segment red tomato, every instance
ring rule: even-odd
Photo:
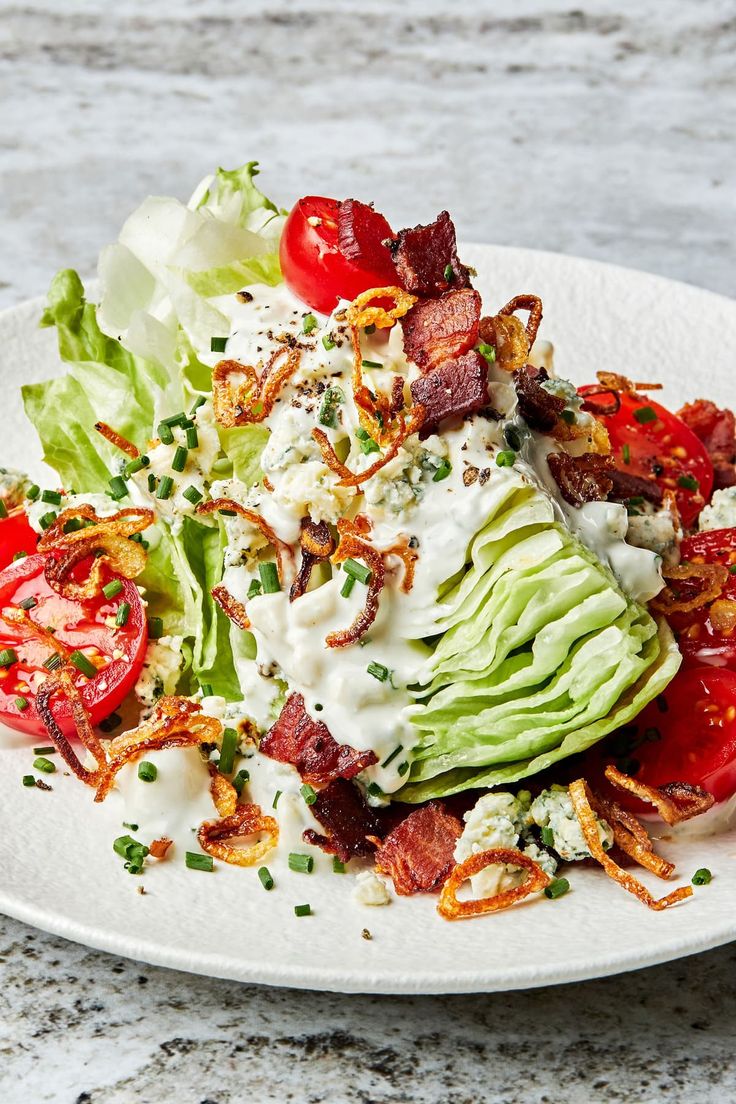
[[[367,205],[351,200],[341,202],[330,198],[307,196],[297,202],[285,222],[280,243],[280,263],[285,282],[292,292],[313,309],[328,315],[340,299],[352,299],[369,288],[396,285],[396,272],[389,249],[382,243],[394,234],[386,219]]]
[[[674,490],[683,525],[687,528],[692,524],[710,496],[713,484],[713,467],[706,448],[682,420],[651,399],[624,393],[619,395],[620,407],[614,414],[603,413],[611,407],[612,391],[594,395],[595,387],[582,387],[579,392],[586,396],[586,407],[602,420],[609,434],[616,467],[633,475],[653,479],[664,490]]]
[[[681,670],[663,693],[633,721],[590,752],[591,762],[613,763],[626,773],[649,785],[659,786],[675,780],[699,786],[713,794],[717,801],[725,800],[736,791],[736,672],[707,666]],[[615,798],[622,804],[639,812],[645,811],[645,805],[616,789]]]
[[[9,513],[7,517],[0,520],[0,570],[12,562],[15,555],[19,552],[31,553],[35,551],[38,537],[29,524],[23,509],[18,509]]]
[[[70,652],[79,651],[97,668],[97,674],[91,678],[79,671],[74,679],[93,724],[97,724],[111,713],[132,689],[142,665],[147,641],[147,626],[143,604],[134,582],[121,578],[122,590],[109,601],[102,595],[90,601],[80,602],[64,598],[51,589],[44,576],[45,555],[35,554],[11,564],[0,573],[0,650],[11,649],[18,660],[0,668],[0,720],[11,727],[38,736],[46,733],[36,709],[34,692],[48,672],[43,663],[54,652],[45,641],[31,638],[20,626],[2,620],[2,610],[21,607],[26,600],[35,599],[35,604],[27,612],[33,623],[54,631],[54,638]],[[76,731],[68,702],[60,698],[53,706],[54,716],[63,732],[69,736]],[[124,627],[108,625],[106,621],[114,619],[123,601],[130,606]]]

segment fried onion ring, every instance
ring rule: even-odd
[[[404,535],[399,540],[389,547],[380,550],[383,557],[390,555],[398,557],[402,561],[404,569],[403,577],[400,588],[403,593],[409,593],[413,586],[416,562],[419,558],[419,553],[410,545],[410,538]]]
[[[101,421],[95,423],[94,428],[100,434],[110,443],[133,459],[137,459],[140,455],[140,451],[134,443],[126,439],[106,423]]]
[[[63,667],[45,677],[36,692],[36,707],[40,718],[49,736],[65,762],[76,776],[87,785],[97,786],[107,766],[107,756],[103,747],[95,734],[79,691],[74,683],[72,669]],[[51,702],[54,695],[62,696],[69,701],[78,738],[82,744],[93,756],[97,763],[97,769],[91,770],[84,766],[57,723],[53,714]]]
[[[654,806],[662,820],[671,826],[699,815],[712,807],[715,801],[714,796],[701,788],[682,782],[672,782],[660,787],[649,786],[623,773],[611,764],[606,767],[605,776],[610,783],[621,790],[631,793],[643,801]]]
[[[146,563],[146,554],[141,544],[128,539],[149,527],[154,521],[154,512],[147,508],[127,507],[108,517],[99,517],[91,506],[84,504],[62,511],[38,540],[38,551],[50,553],[43,570],[50,586],[64,597],[79,600],[89,599],[99,594],[103,584],[103,566],[107,566],[112,573],[130,579],[134,578],[144,570]],[[69,574],[80,561],[95,554],[88,578],[81,583],[68,578]],[[63,528],[70,520],[81,520],[92,523],[80,529],[65,533]]]
[[[333,563],[341,563],[349,558],[362,559],[372,572],[368,583],[365,605],[348,629],[331,632],[326,638],[327,646],[334,648],[346,647],[359,641],[374,622],[378,612],[378,600],[385,581],[385,568],[382,554],[369,543],[359,536],[359,528],[353,523],[343,518],[337,521],[339,542],[336,550],[331,558]]]
[[[466,919],[507,908],[533,893],[545,889],[552,880],[534,860],[519,850],[512,848],[493,848],[472,855],[454,868],[443,885],[436,910],[447,920]],[[459,901],[456,894],[464,882],[490,865],[496,864],[512,865],[528,872],[525,881],[519,885],[487,898]]]
[[[273,352],[260,375],[254,367],[232,360],[223,360],[216,365],[212,373],[212,393],[215,418],[220,425],[227,428],[262,422],[271,412],[282,387],[298,367],[302,351],[299,345],[284,344]],[[239,374],[245,376],[245,381],[235,384],[230,377]],[[285,356],[283,363],[278,362]]]
[[[6,607],[0,613],[0,619],[20,630],[25,639],[32,639],[49,648],[52,653],[56,652],[63,660],[67,660],[70,653],[68,648],[49,630],[33,621],[28,611],[17,607]]]
[[[232,499],[224,498],[216,498],[198,505],[195,512],[201,515],[205,515],[221,511],[228,511],[237,515],[247,521],[261,532],[266,539],[276,550],[279,577],[282,585],[285,585],[287,564],[293,563],[293,554],[289,545],[280,539],[264,518],[255,511],[247,508]]]
[[[318,563],[326,561],[331,556],[335,549],[335,542],[329,527],[325,521],[315,523],[308,516],[301,520],[300,542],[301,552],[301,559],[300,566],[289,593],[289,600],[293,602],[305,593],[309,585],[313,569]]]
[[[231,622],[244,631],[250,629],[251,625],[243,604],[232,595],[222,583],[212,588],[210,592],[213,599]]]
[[[210,792],[214,805],[220,817],[226,817],[232,815],[237,807],[237,792],[231,782],[219,772],[215,764],[210,763],[209,768],[211,777]]]
[[[515,296],[497,313],[502,316],[514,315],[517,310],[524,310],[530,313],[525,327],[529,346],[533,345],[542,319],[542,301],[538,296],[528,293],[523,293]]]
[[[654,851],[653,844],[646,830],[633,814],[623,808],[616,802],[595,795],[591,800],[591,804],[598,816],[606,820],[612,829],[615,843],[621,850],[640,865],[666,881],[674,872],[675,866]]]
[[[252,866],[278,843],[279,833],[278,823],[274,818],[264,815],[259,805],[254,804],[238,805],[234,812],[216,821],[206,821],[200,827],[197,834],[198,841],[203,851],[220,860],[230,864],[242,866]],[[266,838],[258,840],[246,847],[237,847],[225,841],[240,837],[256,834],[267,833]]]
[[[705,606],[720,596],[728,579],[728,568],[722,564],[707,564],[683,563],[677,566],[665,567],[662,573],[668,585],[648,603],[650,608],[666,615],[675,612],[688,612]],[[669,584],[691,579],[701,579],[704,587],[691,597],[682,596]]]
[[[398,286],[389,286],[380,288],[372,288],[358,295],[346,310],[346,319],[351,326],[363,328],[372,324],[378,328],[386,328],[391,326],[408,312],[418,299]],[[391,299],[395,305],[387,311],[383,306],[369,306],[376,299]]]
[[[596,817],[591,804],[593,799],[586,781],[581,778],[571,783],[569,787],[570,798],[588,848],[592,856],[600,863],[607,875],[653,910],[660,911],[692,895],[692,886],[683,886],[660,899],[655,899],[641,882],[631,874],[619,867],[603,848],[599,838]]]

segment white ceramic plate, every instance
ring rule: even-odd
[[[572,892],[557,901],[533,900],[495,916],[452,924],[438,918],[433,897],[398,899],[385,908],[363,908],[351,901],[352,878],[333,875],[329,857],[320,858],[313,876],[285,872],[272,892],[264,893],[254,871],[218,865],[213,875],[188,870],[180,863],[162,863],[144,876],[145,896],[135,892],[140,880],[125,873],[110,845],[121,831],[119,809],[111,802],[94,807],[90,791],[72,778],[54,774],[52,794],[23,788],[20,777],[29,770],[32,756],[27,741],[8,733],[8,745],[0,750],[0,910],[40,928],[118,955],[184,970],[252,982],[350,992],[425,993],[504,990],[584,979],[657,963],[716,946],[736,937],[736,834],[662,848],[678,863],[678,885],[702,865],[714,870],[714,881],[685,903],[663,913],[652,913],[595,869],[572,869]],[[665,382],[664,401],[675,404],[702,394],[736,406],[732,351],[736,348],[736,303],[707,292],[652,276],[583,260],[525,250],[478,246],[463,249],[463,258],[478,269],[478,285],[488,305],[501,304],[520,291],[534,291],[543,297],[545,312],[542,334],[555,342],[557,370],[579,382],[592,379],[597,368]],[[20,409],[19,384],[58,373],[54,334],[37,329],[41,300],[0,314],[0,374],[5,412],[0,462],[27,468],[38,478],[44,473],[33,433]],[[309,900],[315,915],[296,919],[292,906]],[[360,935],[365,926],[373,933],[370,942]]]

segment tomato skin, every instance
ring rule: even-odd
[[[38,539],[37,535],[31,527],[22,508],[20,508],[9,513],[7,517],[0,520],[0,570],[13,562],[14,556],[21,551],[30,554],[35,551]]]
[[[12,563],[0,573],[0,610],[30,596],[38,597],[37,610],[44,610],[45,628],[53,623],[59,640],[71,650],[95,644],[99,652],[109,657],[109,662],[91,680],[81,676],[76,680],[86,709],[93,724],[97,724],[117,708],[132,689],[142,666],[147,642],[147,625],[144,606],[134,581],[119,578],[123,590],[111,600],[101,597],[90,602],[72,602],[56,594],[46,582],[43,572],[46,557],[40,553]],[[10,727],[34,736],[47,736],[46,729],[38,714],[32,689],[20,690],[14,684],[21,675],[16,674],[19,665],[0,671],[0,721]],[[54,717],[66,736],[74,735],[76,731],[69,703],[60,697],[52,706]],[[123,600],[131,607],[125,627],[112,630],[105,624],[105,616],[113,615]],[[0,647],[21,647],[19,631],[0,619]],[[43,670],[35,657],[22,665],[22,670],[32,673]],[[30,705],[23,711],[17,707],[16,698],[20,696],[25,697]],[[125,652],[124,657],[115,659],[111,654],[115,647]]]
[[[612,392],[597,394],[595,385],[578,388],[586,400],[586,407],[602,421],[609,433],[615,465],[620,471],[654,480],[662,490],[674,491],[683,527],[691,526],[712,493],[714,477],[713,466],[705,446],[683,421],[660,404],[647,397],[625,393],[619,393],[620,407],[615,413],[602,413],[611,402]],[[697,489],[681,485],[680,480],[697,482]],[[657,417],[650,417],[649,410]]]
[[[330,314],[340,299],[354,299],[358,294],[371,288],[396,284],[396,272],[389,250],[381,243],[394,234],[384,216],[361,204],[360,238],[355,242],[356,250],[363,255],[350,258],[341,252],[338,241],[338,227],[341,203],[328,197],[307,196],[297,201],[285,222],[280,242],[279,257],[284,280],[291,291],[311,308],[323,314]]]

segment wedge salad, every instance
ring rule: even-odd
[[[143,877],[159,862],[205,871],[240,865],[245,894],[287,888],[311,898],[295,914],[319,912],[301,874],[351,874],[356,902],[384,906],[396,895],[439,892],[437,910],[448,920],[494,912],[534,893],[554,899],[568,892],[571,863],[593,860],[628,891],[658,911],[692,894],[690,883],[657,897],[632,873],[634,863],[667,881],[675,866],[656,852],[653,837],[729,827],[736,788],[736,433],[733,414],[702,398],[673,414],[658,403],[648,366],[592,364],[590,385],[578,389],[554,372],[552,345],[538,335],[544,305],[525,288],[505,303],[482,303],[448,214],[398,233],[370,204],[305,196],[287,214],[260,193],[254,163],[203,180],[189,202],[147,198],[100,256],[97,305],[71,269],[54,277],[41,325],[55,328],[66,373],[22,387],[25,409],[57,478],[42,486],[9,466],[0,477],[0,718],[38,746],[20,783],[43,792],[64,769],[90,788],[90,801],[118,803],[123,832],[111,841],[111,862]]]

